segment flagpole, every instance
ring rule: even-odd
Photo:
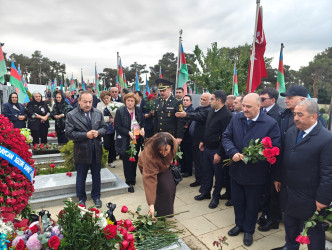
[[[232,89],[232,95],[234,95],[234,84],[235,76],[236,62],[234,63],[233,76]]]
[[[182,29],[180,29],[179,34],[179,40],[178,55],[177,65],[176,80],[175,86],[177,89],[178,85],[178,78],[180,63],[181,49],[182,35],[182,31],[183,33]]]
[[[115,78],[118,78],[118,82],[115,83],[118,84],[119,84],[119,52],[117,52],[117,77]],[[119,86],[116,87],[119,89]]]
[[[252,85],[253,72],[255,57],[255,47],[257,31],[257,27],[258,19],[260,4],[260,0],[256,0],[256,14],[255,23],[254,32],[252,48],[251,58],[250,59],[251,63],[250,72],[249,89],[249,93],[251,93]]]

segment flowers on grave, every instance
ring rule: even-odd
[[[33,146],[33,150],[37,151],[40,150],[55,150],[60,149],[60,146],[56,144],[47,143],[45,144],[43,143],[39,144],[35,143]]]
[[[275,163],[276,161],[276,156],[278,156],[280,152],[279,148],[272,145],[272,142],[270,137],[265,137],[261,140],[261,142],[259,138],[255,140],[251,139],[248,147],[244,147],[242,153],[245,157],[241,160],[246,164],[249,162],[256,163],[260,161],[267,160],[271,165]],[[232,164],[233,163],[232,159],[227,159],[225,160],[224,161],[224,165],[228,166]]]
[[[52,133],[48,133],[47,136],[48,137],[56,138],[57,137],[57,133],[55,132],[50,132]]]
[[[67,172],[66,175],[66,176],[71,177],[72,177],[72,173],[71,172]]]
[[[11,164],[5,159],[0,157],[0,213],[7,213],[18,214],[27,206],[29,197],[31,196],[34,191],[33,183],[29,179],[20,169]],[[7,118],[0,114],[0,145],[21,157],[24,161],[34,168],[34,160],[30,158],[33,156],[29,150],[29,146],[26,142],[26,137],[21,134],[21,130],[13,127],[13,125]]]
[[[31,135],[31,133],[30,129],[26,128],[21,128],[20,131],[21,131],[20,133],[25,136],[26,140],[27,145],[28,144],[32,143],[33,139]]]

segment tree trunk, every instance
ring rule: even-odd
[[[313,98],[317,98],[318,100],[318,91],[317,84],[318,78],[318,74],[316,71],[313,84]]]

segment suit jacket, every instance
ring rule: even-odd
[[[281,201],[282,209],[288,214],[294,217],[305,220],[312,216],[316,209],[315,200],[328,206],[332,201],[332,133],[326,129],[319,123],[318,123],[309,134],[304,137],[297,145],[296,142],[299,131],[296,127],[292,127],[287,131],[284,143],[280,168],[281,172]]]
[[[251,139],[255,140],[259,138],[260,140],[266,137],[270,137],[272,141],[272,146],[280,147],[280,130],[276,120],[275,120],[263,112],[260,112],[257,120],[251,124],[247,126],[247,118],[245,117],[243,111],[233,117],[222,138],[222,143],[227,154],[230,159],[232,159],[235,153],[242,152],[244,147],[248,147]],[[249,162],[246,164],[242,161],[235,162],[230,166],[229,171],[230,176],[241,185],[260,185],[266,183],[269,178],[270,165],[266,160],[255,163]]]
[[[275,105],[266,113],[273,118],[279,123],[280,119],[280,117],[281,113],[285,110],[284,109],[280,107],[276,102]]]
[[[123,100],[121,96],[118,96],[115,100],[112,96],[111,99],[112,101],[119,102],[123,103]]]
[[[198,143],[203,142],[204,137],[205,125],[208,114],[211,108],[211,106],[209,105],[207,106],[200,106],[196,108],[194,112],[187,113],[185,119],[191,120],[194,122],[195,122],[194,126],[193,140],[195,144],[200,144]]]
[[[175,97],[171,95],[163,106],[161,105],[162,99],[160,98],[157,99],[155,104],[154,125],[154,131],[155,133],[162,132],[167,132],[171,134],[176,138],[183,138],[184,134],[184,126],[185,122],[184,119],[179,118],[175,117],[175,112],[179,112],[180,111],[181,103]],[[182,108],[183,110],[183,106],[182,104]]]
[[[9,103],[5,103],[4,106],[3,113],[6,118],[7,116],[9,120],[14,124],[14,128],[25,128],[26,126],[26,120],[28,119],[23,120],[19,120],[18,117],[19,115],[23,115],[27,117],[27,112],[23,105],[19,103],[18,106],[19,106],[19,110],[14,104],[7,102]]]
[[[92,119],[91,120],[92,130],[97,130],[99,133],[98,137],[93,139],[87,139],[86,134],[91,130],[88,125],[84,111],[78,107],[68,113],[66,119],[66,132],[65,130],[66,137],[74,142],[74,158],[76,164],[91,164],[92,160],[92,152],[91,147],[94,146],[96,155],[96,162],[100,164],[103,152],[102,147],[101,137],[105,135],[106,131],[106,126],[103,115],[98,109],[94,108],[90,111]]]

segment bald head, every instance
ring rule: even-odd
[[[255,93],[249,93],[243,98],[242,105],[243,112],[246,117],[250,119],[254,119],[259,113],[260,110],[261,100],[259,95]]]
[[[110,88],[111,96],[112,98],[117,99],[118,95],[118,88],[116,87],[112,87]]]
[[[201,106],[205,107],[209,105],[210,103],[211,98],[211,94],[209,93],[204,93],[201,95],[200,104]]]

